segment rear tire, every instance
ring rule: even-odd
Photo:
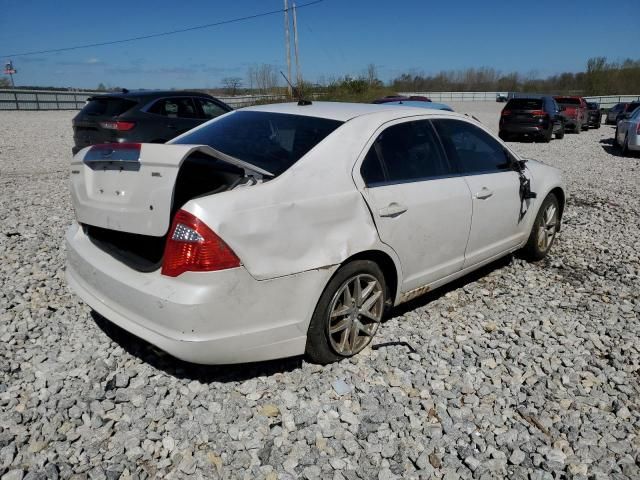
[[[390,295],[381,269],[375,262],[368,260],[356,260],[341,267],[334,275],[325,288],[314,311],[307,334],[306,356],[313,363],[326,364],[350,357],[360,352],[371,342],[379,327]]]
[[[506,132],[502,131],[499,131],[499,138],[503,140],[503,141],[507,141],[510,139],[510,135]]]
[[[629,134],[625,135],[625,138],[621,147],[621,155],[624,157],[630,156],[630,151],[628,145],[628,135]]]
[[[557,133],[556,132],[555,138],[559,140],[564,138],[565,132],[565,128],[563,124],[561,128]]]
[[[551,125],[549,129],[542,137],[542,141],[545,143],[549,143],[551,140],[553,136],[553,125]]]
[[[575,127],[574,128],[574,132],[579,135],[582,129],[582,125],[580,123],[576,123]]]
[[[535,220],[528,240],[522,250],[524,257],[531,261],[537,261],[546,257],[552,246],[560,226],[560,211],[558,198],[551,192],[544,200],[539,210]]]

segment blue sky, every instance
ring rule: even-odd
[[[298,10],[301,64],[304,77],[310,81],[363,73],[369,63],[375,64],[382,79],[386,81],[403,72],[433,73],[442,70],[487,66],[503,71],[534,72],[542,76],[565,71],[581,71],[591,56],[605,56],[612,60],[630,57],[639,59],[640,30],[636,23],[638,0],[617,0],[615,6],[599,1],[484,1],[462,0],[445,2],[421,0],[325,0],[321,4]],[[244,22],[170,36],[117,45],[90,48],[61,53],[13,57],[14,64],[19,71],[15,78],[18,85],[72,86],[94,88],[101,82],[130,88],[217,87],[225,76],[246,77],[248,66],[263,63],[275,64],[284,70],[285,61],[282,13]],[[99,2],[68,0],[0,0],[0,60],[7,61],[7,54],[93,43],[148,34],[239,17],[281,8],[283,0],[191,0],[119,1]],[[299,5],[309,0],[297,0]]]

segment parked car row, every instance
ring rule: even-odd
[[[577,96],[557,96],[534,95],[530,96],[520,96],[509,100],[501,113],[499,124],[499,135],[504,140],[508,140],[525,137],[545,142],[549,142],[552,138],[562,139],[567,131],[579,133],[590,128],[600,128],[601,122],[600,106],[596,103],[587,103],[584,98]]]
[[[635,109],[640,106],[640,101],[634,101],[632,102],[622,102],[617,104],[608,111],[606,117],[606,123],[610,125],[616,125],[626,115],[632,114]]]

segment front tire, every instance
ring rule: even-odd
[[[554,241],[560,226],[560,211],[558,198],[551,192],[544,200],[539,210],[535,220],[528,240],[523,248],[523,252],[526,258],[532,261],[537,261],[546,257]]]
[[[375,335],[382,320],[389,294],[383,273],[375,262],[368,260],[356,260],[341,267],[329,282],[321,295],[311,320],[307,335],[306,354],[309,360],[315,363],[328,364],[357,354],[367,346]]]

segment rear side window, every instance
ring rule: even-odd
[[[506,109],[523,110],[538,110],[542,108],[543,104],[542,99],[534,99],[519,98],[510,100],[505,107]]]
[[[635,111],[634,110],[640,106],[640,103],[636,102],[633,102],[633,103],[628,104],[625,110],[625,112],[629,112],[628,113]]]
[[[121,115],[136,105],[138,103],[132,100],[115,97],[102,97],[90,99],[89,102],[82,108],[82,113],[92,116],[107,116],[111,117]]]
[[[194,100],[198,103],[201,109],[204,118],[211,119],[219,116],[229,111],[213,101],[203,98],[195,98]]]
[[[452,172],[442,151],[435,133],[429,121],[412,121],[391,126],[384,130],[377,138],[364,160],[361,169],[361,174],[366,184],[370,186],[383,182],[395,183],[408,181],[423,180],[451,175]]]
[[[343,123],[336,120],[299,115],[254,111],[237,111],[232,114],[214,121],[181,137],[172,143],[177,144],[200,144],[209,145],[215,149],[268,171],[276,176],[285,171]]]
[[[493,173],[506,170],[509,166],[506,153],[502,145],[490,135],[474,125],[464,121],[445,119],[433,121],[449,158],[455,160],[463,174],[470,174]]]
[[[161,99],[155,102],[148,110],[148,112],[161,115],[172,118],[198,118],[195,106],[191,98],[185,97],[181,97],[177,98],[173,98]]]

